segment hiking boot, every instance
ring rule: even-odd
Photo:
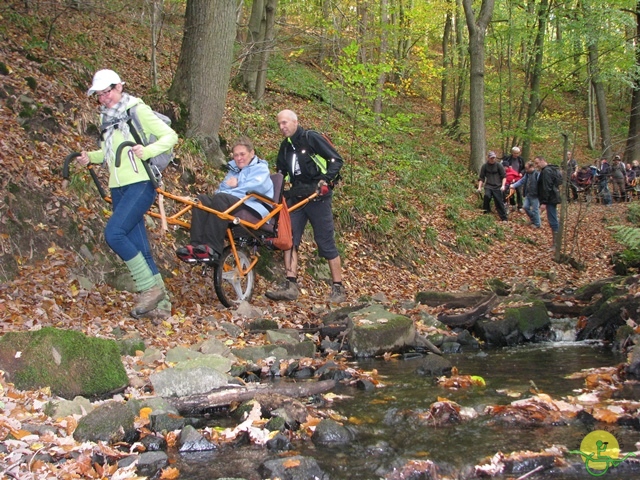
[[[152,310],[142,314],[138,314],[135,309],[131,311],[131,315],[137,319],[146,318],[151,320],[154,325],[159,325],[164,320],[168,319],[171,315],[171,311],[160,307],[156,307],[156,308]]]
[[[299,295],[299,291],[297,283],[285,280],[273,290],[267,291],[265,294],[266,297],[272,300],[279,300],[292,301],[297,299]]]
[[[131,314],[135,319],[142,315],[155,309],[158,305],[165,297],[165,293],[162,287],[155,285],[153,287],[140,293],[137,299],[137,302]]]
[[[331,293],[329,297],[329,303],[341,303],[346,301],[346,292],[344,286],[339,284],[333,284],[331,289]]]

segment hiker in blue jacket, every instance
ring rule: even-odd
[[[270,175],[268,163],[257,156],[252,142],[246,137],[242,137],[235,141],[232,148],[233,160],[228,163],[229,171],[213,195],[200,194],[197,199],[205,206],[220,212],[224,212],[234,205],[249,192],[254,192],[272,199],[274,195],[274,187]],[[212,264],[216,264],[222,255],[228,228],[230,222],[202,209],[194,208],[192,212],[192,218],[190,232],[190,244],[176,250],[176,254],[183,261],[189,263],[200,262]],[[270,212],[258,199],[251,197],[231,213],[236,213],[241,210],[247,211],[256,218],[263,218]]]
[[[524,200],[523,207],[532,224],[536,228],[541,228],[539,207],[540,203],[538,196],[538,188],[539,172],[537,172],[533,162],[530,161],[525,164],[525,173],[522,178],[510,186],[511,189],[517,189],[522,186]]]

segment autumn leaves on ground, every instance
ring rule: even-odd
[[[94,138],[86,134],[87,125],[95,119],[96,105],[84,94],[92,72],[69,58],[82,58],[89,53],[81,50],[78,43],[53,43],[50,51],[34,46],[24,50],[30,36],[24,29],[11,28],[0,48],[0,57],[7,69],[0,74],[0,164],[2,168],[0,210],[0,241],[3,273],[8,273],[7,264],[17,265],[16,277],[0,286],[0,333],[49,326],[78,329],[89,335],[112,338],[114,328],[141,334],[147,344],[165,350],[180,345],[191,346],[207,338],[220,320],[243,322],[234,309],[223,309],[215,295],[211,275],[201,276],[201,271],[178,262],[173,251],[185,237],[179,232],[162,233],[157,223],[151,229],[151,238],[159,266],[165,274],[173,302],[173,316],[159,324],[129,317],[134,295],[97,281],[90,286],[81,279],[87,267],[63,224],[74,223],[79,234],[95,241],[95,255],[112,255],[98,230],[87,232],[89,221],[100,224],[108,214],[106,206],[97,197],[91,185],[84,189],[64,189],[59,169],[66,154],[92,146]],[[487,251],[471,254],[456,246],[455,236],[446,217],[446,199],[433,197],[429,211],[421,212],[423,227],[438,231],[437,241],[411,245],[417,253],[412,265],[397,262],[384,237],[373,243],[357,229],[339,231],[346,287],[350,304],[373,296],[388,303],[388,308],[412,316],[402,305],[420,290],[485,290],[487,279],[498,278],[509,284],[528,283],[544,291],[560,292],[612,274],[610,255],[621,249],[606,226],[625,223],[626,203],[607,207],[594,203],[570,204],[564,251],[584,266],[582,270],[552,261],[551,238],[546,221],[540,230],[529,227],[525,214],[513,211],[508,222],[502,225],[503,236],[489,239]],[[327,311],[328,285],[305,274],[300,277],[301,295],[296,303],[274,303],[263,296],[271,280],[258,275],[252,303],[263,318],[274,318],[283,329],[316,323]],[[242,93],[231,89],[221,135],[232,138],[238,111],[273,118],[280,108],[289,107],[301,113],[310,124],[316,116],[306,100],[268,92],[261,111]],[[136,42],[121,40],[112,47],[113,62],[109,66],[121,71],[131,92],[144,92],[148,82],[146,66],[134,65]],[[58,20],[56,31],[79,34],[90,30],[96,36],[114,33],[88,17],[72,13]],[[301,273],[318,263],[311,240],[307,239],[301,251]],[[274,123],[273,128],[255,141],[273,153],[281,139]],[[24,215],[30,206],[16,204],[26,191],[45,198],[41,208]],[[261,344],[263,334],[246,334],[238,339],[220,338],[232,345]],[[188,190],[180,181],[181,169],[168,169],[167,183],[177,189]],[[15,403],[41,401],[45,393],[16,394]],[[20,244],[12,234],[15,223],[32,233]],[[211,189],[207,178],[199,174],[191,192]],[[45,106],[48,116],[21,117],[20,113]],[[442,151],[465,151],[466,145],[452,144],[439,146]],[[282,258],[275,254],[271,266],[277,279]],[[468,202],[476,205],[478,201],[470,181]],[[197,158],[191,165],[197,172],[206,171]],[[434,106],[415,101],[416,107],[427,111]],[[343,202],[341,189],[336,190],[335,203]],[[425,132],[437,128],[424,120]],[[163,87],[169,84],[170,75],[162,78]],[[347,130],[349,119],[338,120]],[[465,215],[481,215],[479,208]],[[359,162],[358,158],[346,158],[346,162]],[[169,65],[172,56],[163,59]]]

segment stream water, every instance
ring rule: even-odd
[[[539,451],[554,444],[565,445],[570,449],[578,449],[582,438],[595,427],[575,421],[568,425],[554,426],[518,427],[492,422],[488,416],[482,415],[471,421],[439,427],[424,426],[397,413],[406,410],[425,410],[440,397],[445,397],[465,407],[471,407],[480,413],[486,405],[507,404],[515,399],[504,392],[519,393],[526,399],[532,385],[556,399],[574,394],[583,384],[583,379],[569,380],[566,376],[586,368],[615,365],[624,361],[623,357],[600,345],[566,342],[541,344],[451,355],[447,356],[462,374],[479,375],[486,379],[486,387],[457,390],[446,390],[436,385],[430,379],[414,374],[419,359],[386,361],[370,360],[357,362],[357,366],[366,370],[375,370],[385,387],[368,392],[342,386],[334,392],[348,397],[334,401],[329,407],[350,420],[347,424],[355,431],[356,439],[352,445],[338,449],[315,448],[310,440],[294,445],[299,454],[313,457],[332,480],[347,479],[378,479],[393,465],[401,464],[409,459],[434,461],[444,473],[455,478],[471,478],[472,466],[500,451],[506,453],[523,450]],[[177,457],[176,465],[181,471],[181,479],[201,480],[228,477],[240,477],[248,480],[259,479],[257,468],[264,460],[278,456],[263,447],[246,446],[210,453]],[[622,447],[632,447],[640,438],[638,431],[616,426],[612,432]],[[609,478],[625,478],[621,469]],[[574,478],[589,478],[584,470]]]

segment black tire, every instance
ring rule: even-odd
[[[214,270],[214,283],[216,294],[223,305],[228,308],[238,304],[242,301],[250,301],[255,283],[255,272],[252,268],[243,278],[239,273],[236,264],[236,260],[230,247],[225,247],[219,263]],[[237,249],[238,257],[243,268],[246,268],[251,262],[251,257],[249,253],[246,249]]]

